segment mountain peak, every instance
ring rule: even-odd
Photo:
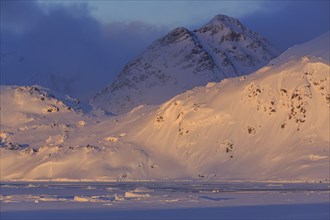
[[[236,24],[240,23],[237,19],[230,17],[226,15],[219,14],[217,15],[213,18],[211,20],[209,23],[210,24],[227,23],[236,23]]]
[[[159,41],[161,41],[160,43],[164,45],[174,43],[179,42],[188,38],[191,37],[190,32],[189,30],[183,27],[179,27],[177,28],[176,28],[170,32],[164,37]]]
[[[248,30],[236,19],[225,15],[218,14],[220,15],[217,15],[202,27],[197,30],[197,32],[202,33],[208,32],[211,31],[213,35],[214,34],[221,32],[225,33],[230,32],[236,32],[241,33],[246,31],[244,30]]]

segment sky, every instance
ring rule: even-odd
[[[192,29],[199,28],[218,14],[224,14],[238,19],[249,28],[262,34],[276,47],[282,51],[293,45],[305,42],[329,30],[329,0],[264,1],[260,0],[256,1],[170,1],[137,1],[132,0],[110,1],[30,0],[1,0],[1,84],[16,84],[20,85],[37,84],[87,100],[97,91],[113,81],[125,64],[147,48],[150,43],[159,38],[175,27],[183,26]]]

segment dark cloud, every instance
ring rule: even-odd
[[[108,42],[114,42],[110,49],[116,49],[116,52],[112,58],[112,61],[119,64],[121,66],[131,59],[132,59],[141,52],[148,47],[151,42],[165,34],[170,30],[165,27],[159,27],[141,22],[137,21],[128,23],[118,22],[112,22],[107,24],[103,26],[103,35]],[[117,68],[116,71],[120,71]]]
[[[1,84],[37,84],[87,100],[95,92],[113,80],[124,64],[139,53],[158,37],[167,31],[164,29],[138,22],[128,23],[112,23],[103,25],[90,16],[89,10],[86,4],[67,6],[57,5],[43,9],[30,1],[24,2],[24,8],[14,1],[15,5],[1,3],[1,8],[7,13],[0,19],[6,24],[6,28],[1,28]],[[39,15],[30,21],[24,20],[24,16],[18,19],[20,14],[29,15],[34,14]],[[25,27],[29,28],[22,28],[18,32],[16,27]]]
[[[312,1],[296,0],[298,1],[270,1],[263,6],[267,9],[263,12],[252,14],[242,18],[242,22],[252,29],[260,33],[281,50],[284,50],[291,46],[305,42],[322,34],[329,30],[329,1],[316,0]]]
[[[33,1],[18,0],[10,1],[1,1],[1,84],[18,84],[22,85],[37,84],[62,92],[85,99],[85,100],[102,87],[111,82],[126,63],[144,50],[153,41],[167,32],[169,28],[152,25],[137,21],[125,23],[121,22],[101,23],[90,15],[92,11],[87,2],[78,4],[63,5],[57,4],[40,4]],[[302,43],[315,37],[329,30],[329,1],[267,1],[261,4],[255,4],[259,7],[257,13],[249,13],[239,19],[250,28],[264,35],[277,47],[283,50],[295,44]],[[198,22],[194,20],[186,26],[202,25],[213,17],[216,13]],[[235,2],[237,8],[241,7],[240,2]]]
[[[34,26],[40,19],[43,15],[43,13],[35,2],[31,1],[13,1],[5,0],[1,1],[1,5],[0,9],[1,13],[1,30],[9,29],[10,31],[17,32],[21,32]]]

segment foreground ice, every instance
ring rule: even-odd
[[[1,219],[329,219],[329,184],[319,183],[271,183],[249,182],[197,182],[183,181],[181,182],[114,182],[92,183],[88,182],[64,183],[45,182],[23,183],[2,183],[0,200],[1,208]]]

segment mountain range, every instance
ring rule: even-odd
[[[210,180],[291,181],[329,181],[329,123],[330,95],[329,80],[329,32],[304,44],[292,47],[276,58],[271,60],[274,55],[267,46],[256,47],[255,56],[249,51],[253,64],[244,56],[238,56],[247,48],[242,46],[258,35],[252,34],[231,18],[224,16],[217,16],[208,24],[202,28],[192,32],[182,28],[177,29],[155,43],[123,71],[116,82],[123,81],[120,87],[113,88],[114,83],[95,98],[94,104],[116,91],[117,98],[130,94],[133,101],[113,108],[116,98],[109,99],[102,108],[119,116],[111,116],[97,112],[88,114],[81,110],[80,102],[69,97],[61,97],[47,89],[37,86],[1,86],[1,136],[0,144],[1,164],[0,168],[1,180],[140,180],[187,179]],[[199,86],[189,89],[194,83],[179,88],[187,90],[158,104],[152,105],[144,100],[136,98],[147,83],[156,82],[149,87],[151,95],[155,96],[161,91],[155,88],[163,87],[164,91],[178,91],[175,83],[170,85],[171,80],[180,80],[178,76],[187,76],[186,81],[193,82],[199,77],[205,76],[206,80]],[[227,38],[230,46],[236,45],[236,52],[231,56],[224,52],[231,60],[226,67],[218,64],[224,60],[213,58],[210,50],[227,51]],[[235,34],[222,35],[220,23],[225,31],[229,26],[235,24]],[[157,63],[162,67],[159,73],[152,70]],[[172,71],[166,72],[162,69],[167,62]],[[193,48],[200,48],[198,53],[189,53]],[[220,37],[224,35],[222,44],[214,44],[209,42],[221,42]],[[214,31],[212,25],[219,26],[219,32]],[[181,59],[189,54],[192,56],[186,61]],[[145,71],[146,76],[141,78],[144,67],[148,67]],[[258,66],[258,70],[248,75],[247,74]],[[134,86],[127,87],[130,83],[126,79],[130,79]],[[164,86],[156,84],[163,80]],[[197,63],[202,57],[206,57],[202,62]],[[239,30],[246,30],[243,35]],[[137,76],[140,80],[132,80]],[[159,56],[155,56],[159,49]],[[166,51],[170,53],[167,58]],[[220,77],[232,77],[226,79]]]

